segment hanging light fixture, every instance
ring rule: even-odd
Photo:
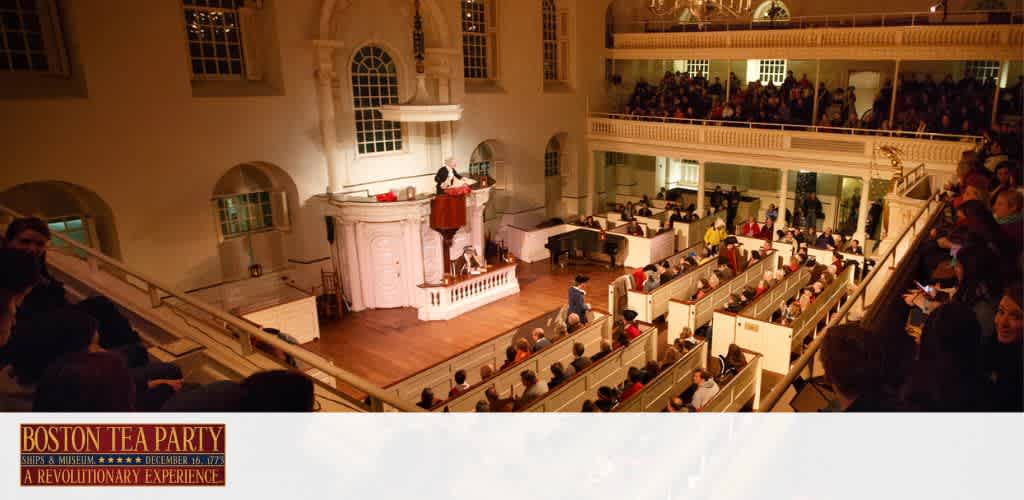
[[[400,122],[433,122],[456,121],[460,120],[463,110],[461,105],[449,105],[437,103],[426,87],[426,80],[424,60],[425,56],[425,42],[422,18],[420,11],[420,0],[414,0],[413,45],[416,64],[416,79],[417,83],[414,96],[407,103],[383,105],[378,109],[384,120]]]
[[[706,21],[718,17],[740,17],[748,14],[752,9],[752,0],[650,0],[647,7],[653,15],[660,17],[675,16],[687,11],[698,21]]]

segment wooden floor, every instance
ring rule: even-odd
[[[341,320],[321,325],[321,338],[303,346],[333,361],[339,367],[363,377],[376,385],[385,386],[455,355],[481,342],[495,337],[536,316],[564,305],[567,301],[568,288],[576,274],[584,274],[590,277],[588,285],[588,302],[595,308],[608,310],[607,289],[613,279],[626,273],[628,269],[607,270],[603,265],[583,264],[562,269],[552,269],[548,260],[532,263],[520,262],[518,275],[521,292],[448,321],[422,322],[417,319],[417,311],[413,308],[370,310],[348,314]]]

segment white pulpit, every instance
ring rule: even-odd
[[[433,194],[418,196],[414,199],[391,202],[379,202],[372,198],[322,199],[326,215],[333,217],[336,229],[334,263],[339,272],[344,293],[350,302],[352,311],[408,307],[420,308],[427,304],[430,285],[441,285],[443,277],[441,235],[429,227],[430,207]],[[467,210],[467,224],[456,233],[452,247],[455,258],[462,255],[461,249],[467,246],[475,247],[479,256],[484,254],[484,209],[490,198],[491,186],[474,189],[466,196]],[[466,311],[464,302],[460,307]],[[514,291],[518,291],[517,280]]]

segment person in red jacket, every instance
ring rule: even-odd
[[[623,316],[626,322],[626,324],[623,330],[629,340],[633,340],[640,336],[641,332],[637,323],[636,318],[638,314],[636,311],[627,309],[623,312]]]
[[[636,367],[630,367],[628,373],[628,380],[624,389],[619,398],[620,402],[624,401],[638,393],[644,387],[643,380],[644,372]]]
[[[743,236],[755,238],[759,237],[761,229],[753,216],[752,215],[742,227],[741,234]]]
[[[632,272],[634,284],[634,290],[643,292],[644,287],[644,283],[647,279],[646,271],[642,268],[638,268]]]

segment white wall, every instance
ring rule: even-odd
[[[0,74],[0,147],[6,154],[0,191],[31,181],[65,181],[95,192],[113,211],[123,260],[181,288],[191,288],[221,281],[222,269],[210,200],[217,178],[236,165],[256,161],[278,166],[290,176],[297,189],[291,233],[285,234],[287,258],[306,262],[328,256],[322,212],[315,197],[327,188],[327,172],[320,134],[313,41],[318,35],[321,0],[264,0],[264,10],[270,16],[267,84],[256,88],[235,88],[211,82],[192,89],[180,2],[170,0],[147,2],[145,12],[130,0],[93,0],[89,2],[62,2],[67,44],[76,64],[73,80],[84,80],[80,97],[21,98],[29,88]],[[610,0],[558,0],[573,12],[571,61],[574,77],[568,89],[546,93],[541,78],[541,0],[499,0],[501,74],[497,90],[466,92],[462,81],[459,0],[424,0],[427,49],[448,44],[454,55],[452,101],[464,105],[463,121],[454,124],[454,154],[463,169],[476,145],[490,138],[501,143],[508,184],[498,205],[518,209],[543,206],[543,153],[550,136],[564,132],[572,176],[563,184],[563,197],[585,196],[584,113],[588,95],[601,99],[605,91],[603,57],[605,8]],[[439,144],[438,133],[426,134],[423,125],[405,127],[406,152],[361,159],[355,155],[349,65],[354,51],[369,41],[388,47],[399,66],[402,99],[412,95],[414,63],[411,52],[411,2],[404,0],[357,0],[339,3],[329,35],[342,46],[336,52],[336,121],[345,191],[367,190],[376,193],[413,184],[426,190],[438,165],[427,154],[427,143]]]

